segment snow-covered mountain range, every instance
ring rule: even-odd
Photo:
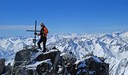
[[[128,75],[128,32],[113,32],[115,33],[105,34],[95,34],[97,35],[91,34],[77,34],[73,33],[71,34],[53,35],[49,35],[48,37],[47,44],[47,48],[53,48],[51,47],[55,46],[62,52],[72,52],[76,55],[78,60],[83,58],[83,57],[89,53],[93,53],[95,55],[99,57],[104,57],[106,59],[105,62],[110,64],[109,69],[109,74],[112,75]],[[6,62],[7,61],[13,60],[16,52],[23,49],[23,47],[27,46],[27,45],[31,46],[33,45],[32,41],[33,37],[9,37],[3,38],[5,37],[0,37],[0,58],[6,58]]]

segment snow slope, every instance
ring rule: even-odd
[[[110,66],[109,74],[112,75],[128,75],[128,56],[128,32],[113,32],[115,33],[107,34],[100,34],[96,35],[88,34],[74,34],[76,33],[70,34],[54,35],[50,35],[48,36],[47,47],[49,48],[53,48],[51,47],[55,46],[62,52],[73,52],[77,57],[77,59],[81,59],[82,58],[89,53],[93,53],[95,55],[100,57],[104,57],[106,60],[104,61],[110,64],[109,68]],[[0,57],[6,58],[6,60],[11,60],[13,59],[16,52],[20,50],[24,47],[28,45],[31,46],[32,44],[32,37],[11,37],[5,38],[1,37],[0,40]]]

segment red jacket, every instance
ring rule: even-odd
[[[48,29],[45,27],[43,27],[40,31],[40,35],[43,36],[45,36],[47,39]]]

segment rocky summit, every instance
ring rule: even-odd
[[[15,56],[14,63],[13,65],[8,64],[8,65],[5,66],[5,60],[3,59],[0,60],[0,73],[4,75],[109,75],[109,64],[105,63],[103,58],[98,57],[93,55],[94,54],[89,54],[86,56],[82,58],[84,59],[78,60],[76,57],[72,52],[67,53],[61,52],[57,49],[51,49],[44,53],[40,50],[31,48],[32,49],[24,49],[17,52]]]

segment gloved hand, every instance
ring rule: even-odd
[[[36,35],[37,35],[37,33],[33,33]]]

